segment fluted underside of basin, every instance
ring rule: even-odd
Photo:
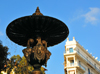
[[[68,36],[69,32],[68,27],[61,21],[57,19],[51,17],[39,15],[33,15],[31,16],[27,16],[19,18],[11,22],[8,26],[6,30],[7,35],[10,39],[11,40],[16,43],[23,46],[27,46],[27,43],[28,39],[32,38],[32,39],[36,40],[37,37],[41,37],[41,39],[46,41],[49,48],[49,46],[51,46],[55,45],[63,41]],[[35,40],[34,45],[37,43]]]

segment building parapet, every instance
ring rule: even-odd
[[[86,58],[79,52],[77,52],[82,58],[90,64],[93,68],[99,72],[100,72],[100,70],[94,65]]]

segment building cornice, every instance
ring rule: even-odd
[[[91,55],[88,51],[83,48],[85,47],[82,47],[77,41],[76,46],[77,46],[81,48],[82,50],[83,51],[93,60],[100,65],[100,62]]]

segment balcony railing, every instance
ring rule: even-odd
[[[79,66],[80,67],[85,71],[85,69],[80,63]]]
[[[73,64],[71,63],[66,64],[68,65],[66,66],[71,67],[75,66],[74,62]]]
[[[78,66],[85,71],[85,69],[81,64],[75,63],[69,63],[68,62],[67,67],[71,67]]]
[[[72,51],[74,52],[64,51],[64,54],[69,54],[77,52],[74,50]]]
[[[86,61],[94,68],[98,71],[100,72],[100,70],[94,65],[86,58],[79,52],[77,51],[78,54]]]

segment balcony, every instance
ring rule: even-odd
[[[81,64],[77,65],[85,71],[85,69]]]
[[[72,65],[72,63],[68,63],[67,66],[68,67],[72,67],[77,66],[73,63]]]
[[[77,52],[75,50],[72,52],[66,51],[68,52],[64,51],[64,55],[73,54]]]
[[[86,61],[95,69],[99,72],[100,72],[100,70],[94,65],[86,58],[79,52],[77,51],[78,54]]]
[[[85,71],[85,69],[81,64],[75,63],[69,63],[68,62],[67,67],[79,67]]]

